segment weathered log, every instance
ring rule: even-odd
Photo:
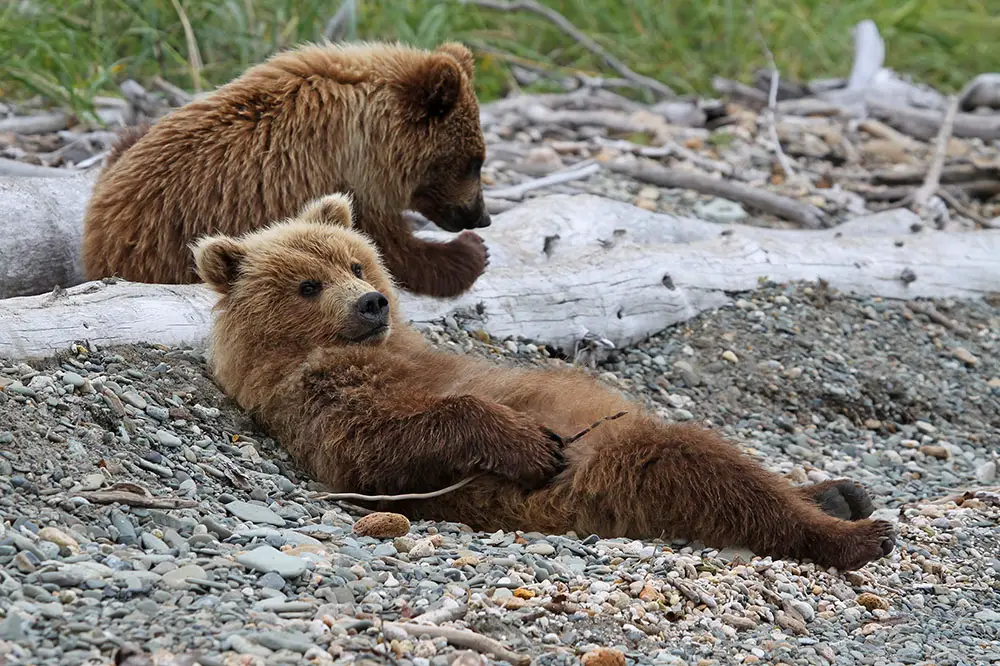
[[[83,212],[97,174],[95,169],[60,178],[36,177],[0,178],[0,298],[38,294],[59,286],[65,287],[77,284],[83,280],[80,252]]]
[[[817,231],[765,229],[743,225],[722,225],[648,212],[634,206],[590,195],[555,195],[533,199],[495,217],[491,227],[481,231],[491,251],[491,265],[469,293],[450,301],[402,294],[404,314],[420,327],[450,316],[469,328],[481,328],[494,337],[523,336],[570,351],[588,333],[609,339],[616,345],[635,343],[668,326],[729,302],[728,293],[754,290],[762,277],[777,281],[826,279],[836,289],[893,298],[976,297],[1000,289],[1000,232],[987,231],[960,233],[909,230],[920,219],[910,211],[896,210],[851,221],[833,229]],[[215,298],[205,287],[95,282],[51,294],[0,300],[0,358],[44,357],[84,340],[101,345],[152,342],[170,345],[204,343]],[[50,209],[63,215],[63,225],[79,219],[66,206]],[[421,237],[451,237],[442,231],[420,231]],[[69,180],[51,179],[52,188]],[[60,201],[54,189],[48,195]]]

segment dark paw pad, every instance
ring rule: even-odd
[[[815,501],[825,513],[840,519],[854,521],[866,518],[872,514],[874,507],[870,497],[864,487],[854,481],[846,480],[837,480],[821,484],[813,496]]]

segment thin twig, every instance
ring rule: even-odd
[[[748,6],[747,10],[754,27],[755,36],[764,54],[770,69],[770,87],[768,97],[768,104],[764,114],[770,137],[774,145],[774,151],[786,179],[792,179],[796,177],[789,159],[783,150],[777,132],[776,121],[777,96],[779,87],[780,75],[774,56],[767,44],[760,29],[756,14],[754,10],[754,4],[752,1]]]
[[[930,199],[937,191],[940,185],[940,180],[949,142],[951,138],[952,130],[958,107],[959,98],[953,94],[950,99],[937,139],[931,163],[923,183],[913,196],[913,206],[918,215],[926,207]]]
[[[461,629],[409,623],[389,623],[389,626],[402,630],[414,637],[425,635],[435,638],[444,638],[453,645],[470,649],[480,653],[492,655],[497,659],[507,661],[516,666],[524,666],[531,662],[530,657],[513,652],[494,639]]]
[[[970,209],[963,204],[947,189],[942,188],[937,191],[937,195],[948,205],[959,214],[972,220],[981,226],[986,229],[993,229],[997,226],[990,220]]]
[[[183,106],[192,101],[193,97],[188,93],[182,89],[166,80],[159,75],[154,75],[151,81],[152,85],[166,95],[171,105],[178,107]]]
[[[592,431],[599,426],[608,421],[617,420],[629,413],[626,411],[621,411],[616,414],[604,417],[595,422],[569,438],[563,438],[562,442],[565,445],[571,444],[577,441]]]
[[[569,169],[513,186],[485,191],[483,195],[495,199],[521,200],[527,192],[563,183],[586,178],[601,170],[600,164],[591,162],[584,165],[575,165]]]
[[[495,0],[459,0],[463,4],[469,4],[482,8],[505,12],[511,12],[523,10],[532,12],[543,17],[555,25],[585,48],[601,58],[621,76],[666,98],[676,98],[676,93],[663,83],[636,73],[608,52],[590,37],[580,30],[559,12],[534,0],[513,0],[506,2]]]
[[[334,501],[349,500],[354,500],[371,502],[386,501],[399,501],[429,499],[440,496],[458,489],[473,481],[481,475],[476,475],[462,480],[445,488],[435,491],[423,493],[413,493],[393,495],[367,495],[356,493],[323,493],[311,496],[311,500],[330,500]]]

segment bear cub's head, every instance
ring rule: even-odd
[[[352,201],[347,194],[331,194],[307,203],[296,218],[278,222],[239,237],[217,235],[200,238],[192,247],[198,274],[208,286],[223,295],[217,306],[222,313],[215,327],[231,334],[253,336],[271,347],[289,350],[336,345],[374,345],[388,339],[396,312],[396,297],[391,277],[384,268],[375,245],[365,236],[352,228]]]
[[[449,41],[420,59],[414,59],[410,71],[396,83],[404,102],[399,107],[405,118],[405,125],[417,133],[407,132],[412,140],[407,143],[419,153],[417,173],[421,174],[408,206],[419,212],[444,230],[452,232],[491,226],[491,217],[484,202],[481,173],[485,157],[485,143],[480,124],[480,111],[474,88],[474,59],[470,49],[459,43]]]

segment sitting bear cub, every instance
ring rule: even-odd
[[[391,494],[433,491],[478,474],[474,481],[441,497],[379,504],[417,518],[462,522],[480,531],[523,530],[559,534],[569,531],[606,537],[698,539],[713,547],[744,546],[763,556],[798,558],[845,570],[858,568],[893,551],[896,536],[889,522],[867,520],[874,507],[862,487],[844,478],[799,488],[770,472],[704,426],[667,423],[607,389],[582,370],[505,369],[482,360],[433,349],[399,312],[395,289],[373,243],[351,227],[351,199],[332,194],[309,203],[298,216],[237,238],[221,235],[202,238],[193,249],[200,278],[221,294],[212,334],[211,366],[219,386],[276,437],[308,472],[340,492]],[[564,439],[605,418],[625,411],[576,440]]]
[[[273,220],[295,215],[305,204],[328,192],[345,191],[353,194],[355,222],[375,242],[397,284],[416,294],[452,298],[471,288],[488,264],[488,250],[482,238],[471,230],[492,224],[483,197],[481,172],[486,150],[474,86],[473,53],[459,43],[444,43],[432,51],[388,43],[307,45],[277,54],[203,97],[176,109],[151,126],[126,130],[110,153],[86,207],[82,244],[83,270],[88,281],[113,276],[136,282],[188,283],[197,281],[188,244],[204,235],[222,233],[237,235],[261,228]],[[459,234],[447,243],[417,238],[402,211],[414,208],[443,229]]]

